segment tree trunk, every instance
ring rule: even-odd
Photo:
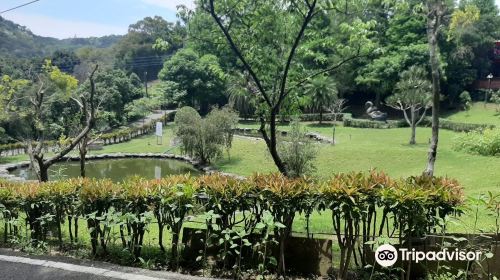
[[[285,275],[286,271],[285,259],[285,255],[286,237],[287,239],[286,234],[283,233],[283,235],[279,243],[279,255],[278,274],[281,275]],[[284,232],[286,230],[285,228]]]
[[[179,237],[179,232],[173,230],[172,235],[171,253],[171,257],[174,262],[175,260],[175,265],[177,268],[177,264],[178,265],[176,261],[178,257]],[[209,242],[207,241],[205,240],[205,242]]]
[[[93,77],[98,68],[97,64],[89,78],[91,86],[90,89],[90,96],[87,101],[83,96],[81,102],[75,99],[74,100],[78,102],[81,108],[81,112],[86,115],[86,126],[80,131],[78,135],[74,137],[68,145],[49,159],[45,160],[43,151],[44,149],[44,143],[45,139],[43,133],[38,138],[38,144],[34,149],[30,138],[27,143],[28,151],[31,163],[33,166],[37,165],[39,166],[34,168],[40,182],[47,182],[49,178],[48,175],[48,168],[72,151],[81,141],[85,137],[87,137],[89,132],[95,125],[95,120],[96,110],[94,102],[95,90],[95,85]],[[47,151],[48,147],[46,144],[45,148]],[[40,101],[43,102],[43,97]]]
[[[86,155],[88,151],[87,149],[89,138],[87,134],[82,140],[79,147],[80,161],[80,176],[83,178],[87,177],[86,176]]]
[[[158,223],[159,236],[158,243],[160,247],[161,252],[165,253],[165,249],[163,243],[163,237],[164,225],[162,223]]]
[[[49,166],[46,165],[42,163],[39,163],[39,175],[38,175],[40,182],[47,182],[49,181],[48,170]]]
[[[433,102],[432,109],[432,136],[428,154],[428,163],[423,175],[430,176],[434,176],[434,169],[437,156],[439,133],[440,85],[440,74],[439,53],[437,37],[439,32],[439,28],[441,24],[441,20],[444,5],[441,0],[432,1],[428,0],[427,34],[429,47],[430,62],[432,81]]]
[[[319,124],[322,124],[323,118],[323,114],[322,110],[320,110],[319,115]]]
[[[411,108],[411,137],[409,143],[411,145],[415,145],[416,143],[416,125],[417,127],[416,118],[415,109],[413,108]]]
[[[411,145],[415,145],[416,143],[416,124],[413,124],[411,128],[411,137],[409,143]]]
[[[84,155],[80,157],[80,176],[83,178],[87,177],[86,176],[85,161],[86,163],[85,156],[86,155]]]
[[[260,131],[265,141],[272,158],[280,173],[284,174],[284,175],[288,176],[288,173],[285,164],[282,160],[278,153],[277,148],[276,125],[276,117],[279,109],[274,108],[270,115],[269,136],[265,128],[266,123],[265,119],[261,116],[261,124]]]
[[[334,121],[333,128],[333,133],[332,137],[333,135],[332,140],[332,145],[335,145],[335,141],[336,129],[336,121]]]

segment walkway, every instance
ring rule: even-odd
[[[29,280],[33,279],[42,280],[56,279],[79,280],[109,280],[113,279],[132,280],[201,280],[206,278],[184,275],[171,272],[145,270],[137,268],[123,267],[106,263],[76,259],[65,257],[43,256],[29,256],[7,249],[0,249],[0,280]]]

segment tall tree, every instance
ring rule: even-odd
[[[388,98],[387,101],[388,105],[403,112],[405,120],[411,128],[411,135],[409,144],[416,144],[416,128],[425,117],[427,109],[429,108],[432,95],[432,85],[427,76],[427,72],[424,67],[413,66],[401,73],[400,80],[395,86],[396,93]]]
[[[423,174],[429,176],[434,176],[435,163],[437,156],[439,133],[439,119],[440,109],[441,91],[440,84],[442,76],[440,61],[440,55],[438,43],[438,37],[443,24],[441,23],[446,10],[446,6],[444,0],[426,0],[427,14],[427,33],[429,48],[429,62],[431,70],[432,86],[432,135],[428,155],[428,161],[427,166]]]
[[[367,65],[359,70],[356,80],[359,86],[369,93],[375,93],[375,102],[377,106],[386,97],[393,93],[393,89],[399,78],[399,74],[412,65],[422,65],[428,62],[428,47],[426,35],[426,18],[424,14],[415,12],[421,4],[421,1],[413,0],[407,0],[403,1],[385,1],[382,3],[377,3],[372,9],[376,11],[381,10],[382,15],[377,20],[377,25],[380,29],[376,38],[379,46],[379,53],[372,59],[367,59]]]
[[[256,89],[259,107],[260,130],[273,160],[280,172],[284,174],[288,174],[287,166],[278,153],[277,146],[276,119],[287,100],[291,92],[305,84],[312,78],[335,71],[343,65],[365,55],[371,51],[372,45],[369,39],[370,34],[368,30],[373,24],[364,22],[357,18],[352,17],[348,23],[342,21],[338,22],[334,20],[337,12],[344,13],[344,3],[334,3],[330,1],[314,0],[299,0],[261,1],[257,2],[248,0],[240,1],[233,0],[229,1],[204,0],[200,1],[201,9],[210,15],[217,25],[230,48],[239,61],[240,68],[250,76]],[[308,69],[299,57],[304,58],[313,51],[312,46],[322,46],[321,41],[324,45],[345,46],[342,50],[337,47],[330,51],[337,51],[336,55],[329,55],[335,58],[334,62],[323,55],[322,68]],[[328,36],[310,28],[314,24],[320,25],[324,23],[329,28],[333,26],[338,27],[339,33],[346,35],[343,42],[332,40],[333,36]],[[279,271],[284,272],[284,261],[279,262]],[[346,2],[346,6],[352,6],[353,1]]]
[[[154,17],[147,17],[130,26],[127,35],[114,47],[116,55],[116,65],[128,72],[133,72],[143,79],[152,80],[156,79],[158,74],[161,69],[166,56],[170,55],[182,46],[185,35],[185,28],[178,23],[171,23],[158,16]],[[152,48],[157,44],[157,39],[161,39],[169,44],[167,48]]]
[[[183,48],[165,62],[164,66],[159,75],[160,79],[167,82],[173,82],[177,85],[177,90],[186,93],[183,95],[178,95],[176,101],[181,104],[199,108],[200,112],[204,114],[208,113],[210,105],[216,105],[226,103],[226,97],[224,96],[225,86],[225,73],[219,65],[217,56],[211,55],[204,55],[200,57],[194,50],[187,48]]]
[[[449,27],[447,31],[447,40],[441,40],[441,48],[444,59],[447,63],[443,67],[446,74],[446,82],[442,84],[442,89],[448,102],[448,106],[455,107],[459,98],[460,93],[471,86],[475,80],[483,78],[481,73],[490,73],[490,60],[487,51],[489,51],[494,41],[493,29],[484,30],[484,26],[480,24],[482,17],[480,10],[472,3],[465,4],[462,0],[460,6],[455,8],[450,16]]]

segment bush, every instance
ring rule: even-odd
[[[352,118],[352,114],[344,114],[343,121],[344,126],[348,127],[365,128],[388,129],[393,128],[408,127],[408,125],[405,121],[401,120],[389,120],[386,122],[376,121],[365,119],[358,119]],[[465,132],[482,129],[490,128],[494,128],[494,125],[484,124],[464,123],[456,122],[445,119],[440,119],[439,124],[440,129],[446,129],[458,132]],[[420,124],[420,126],[430,126],[431,122],[430,118],[425,118]]]
[[[498,91],[493,92],[491,97],[490,100],[492,102],[496,105],[495,111],[500,113],[500,90],[496,90]]]
[[[208,163],[221,156],[223,147],[230,148],[232,144],[233,134],[233,129],[237,126],[238,115],[232,111],[226,108],[222,109],[213,109],[204,120],[203,120],[196,110],[190,107],[184,107],[178,110],[175,119],[176,128],[175,133],[180,141],[182,152],[194,158],[204,164]]]
[[[494,125],[482,124],[464,123],[456,122],[444,119],[440,119],[440,128],[445,129],[446,129],[458,132],[467,132],[477,130],[481,130],[489,128],[494,128],[495,126]]]
[[[472,99],[468,91],[463,91],[459,96],[460,101],[462,106],[465,111],[469,111],[471,109],[472,105]]]
[[[407,127],[408,125],[406,122],[402,120],[398,121],[388,120],[387,122],[368,120],[370,119],[357,119],[353,118],[351,114],[344,114],[343,119],[343,123],[345,127],[368,128],[385,129],[390,128]]]
[[[475,131],[464,133],[460,135],[455,137],[453,141],[453,149],[457,151],[464,151],[473,154],[477,154],[487,156],[500,156],[500,129],[486,129],[482,131]]]
[[[286,138],[280,140],[278,147],[278,151],[284,163],[285,163],[288,174],[293,177],[299,177],[313,172],[315,168],[312,161],[316,158],[317,153],[317,149],[307,135],[307,132],[296,118],[291,124],[291,128]]]
[[[202,126],[201,121],[202,121],[201,117],[195,109],[191,107],[183,107],[178,110],[176,114],[174,122],[176,126],[175,131],[176,136],[179,140],[181,145],[181,151],[186,154],[193,157],[197,153],[198,147],[202,143],[201,126]]]

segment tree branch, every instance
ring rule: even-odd
[[[95,90],[94,76],[98,68],[98,64],[94,69],[89,78],[91,86],[90,91],[90,96],[89,100],[90,104],[90,112],[87,116],[87,123],[85,128],[71,141],[69,145],[64,148],[59,152],[48,160],[44,161],[44,165],[49,166],[58,161],[76,147],[81,140],[88,134],[93,127],[95,122],[95,106],[94,102]]]
[[[253,69],[248,63],[243,55],[239,49],[236,45],[232,37],[222,23],[221,19],[216,15],[214,4],[214,0],[209,0],[210,7],[209,12],[214,19],[226,38],[230,46],[233,51],[238,57],[243,64],[246,70],[248,71],[269,107],[273,107],[270,99],[260,81]]]
[[[289,71],[294,57],[297,49],[304,34],[305,30],[314,16],[314,11],[318,0],[313,0],[312,4],[307,1],[306,2],[309,9],[305,18],[302,24],[299,32],[295,39],[289,54],[287,60],[284,70],[280,87],[280,96],[276,105],[278,108],[281,103],[287,95],[286,86]]]
[[[421,116],[419,120],[417,121],[416,125],[420,124],[423,120],[425,118],[426,112],[428,108],[429,107],[424,107],[424,111]]]
[[[358,48],[356,55],[344,60],[337,64],[333,66],[323,70],[317,72],[303,79],[296,83],[286,90],[286,95],[288,95],[290,91],[296,88],[301,86],[311,79],[317,76],[334,71],[342,66],[347,63],[358,58],[364,57],[367,55],[360,55],[360,49]]]

